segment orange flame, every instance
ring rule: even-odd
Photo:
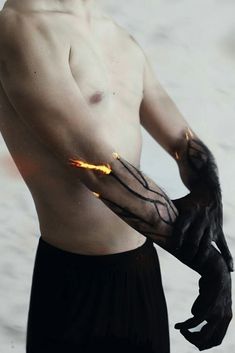
[[[110,174],[112,171],[111,167],[109,164],[97,165],[92,164],[85,162],[81,160],[73,159],[69,159],[69,164],[72,166],[79,168],[83,168],[87,169],[96,170],[100,171],[105,174]],[[115,159],[119,159],[120,157],[118,153],[117,152],[113,152],[112,155]]]
[[[188,127],[187,126],[187,131],[185,133],[186,138],[188,141],[190,137],[193,138],[194,136],[194,135],[190,128]]]
[[[177,160],[179,160],[179,156],[177,151],[176,150],[175,155]]]
[[[97,197],[98,199],[100,196],[101,195],[95,192],[93,192],[93,195]]]
[[[112,154],[115,159],[119,159],[120,157],[118,153],[117,152],[113,152]]]
[[[185,133],[185,137],[187,141],[191,140],[189,139],[192,138],[194,137],[194,135],[190,128],[188,127],[187,126]],[[176,150],[175,153],[175,158],[178,160],[180,160],[180,157],[178,152]]]
[[[79,168],[83,168],[87,169],[100,171],[105,174],[110,174],[112,170],[109,164],[105,165],[95,165],[87,163],[83,161],[74,159],[70,159],[69,162],[70,165]]]

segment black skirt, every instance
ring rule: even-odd
[[[135,249],[115,254],[99,255],[87,255],[77,254],[62,250],[49,244],[40,237],[37,249],[33,274],[27,325],[26,353],[70,353],[111,352],[160,353],[170,353],[168,317],[166,302],[163,290],[158,255],[152,241],[147,239],[143,245]]]

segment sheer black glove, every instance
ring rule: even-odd
[[[187,250],[193,248],[189,236],[184,238],[183,244],[184,248],[183,254],[177,250],[178,240],[174,235],[174,228],[181,232],[181,227],[176,228],[176,223],[179,216],[178,207],[181,211],[181,221],[185,220],[191,225],[191,219],[184,210],[185,200],[190,198],[187,208],[195,210],[191,199],[192,195],[197,196],[197,193],[175,201],[175,205],[169,198],[164,191],[142,172],[123,158],[118,153],[112,152],[113,160],[106,164],[95,164],[79,159],[70,159],[69,163],[74,167],[88,169],[96,174],[101,173],[92,184],[95,189],[92,193],[98,198],[122,219],[132,227],[147,237],[151,238],[154,242],[169,252],[182,262],[204,276],[208,271],[208,262],[211,266],[210,269],[213,269],[213,261],[209,262],[211,252],[205,251],[206,246],[204,240],[208,240],[209,236],[195,237],[195,242],[202,238],[198,245],[199,251],[195,252],[194,256],[189,258],[187,255]],[[200,225],[200,222],[194,225],[194,232],[197,236],[197,229]],[[197,200],[196,207],[203,210],[201,206]],[[205,286],[210,276],[205,278]],[[213,299],[209,298],[209,302],[213,305]],[[205,298],[201,297],[202,306]],[[215,303],[221,298],[218,295]],[[222,306],[219,311],[221,314]],[[209,225],[209,221],[205,224]]]
[[[213,240],[219,249],[230,271],[233,271],[233,260],[224,236],[223,229],[223,210],[222,199],[217,166],[214,158],[211,152],[203,142],[194,136],[190,130],[186,134],[186,142],[180,153],[176,153],[177,157],[177,161],[182,181],[188,187],[191,192],[181,199],[172,200],[180,213],[176,223],[174,237],[178,244],[177,247],[179,251],[189,257],[193,257],[198,252],[199,246],[203,240],[205,250]],[[189,249],[186,255],[184,244]],[[191,242],[191,248],[189,245]]]
[[[198,347],[201,350],[208,349],[221,343],[225,335],[232,316],[231,283],[231,278],[230,269],[227,265],[222,256],[211,243],[212,238],[210,223],[210,210],[208,206],[200,208],[199,203],[201,197],[200,193],[191,193],[180,199],[172,200],[179,213],[179,215],[174,224],[174,228],[170,243],[166,244],[165,249],[186,265],[201,275],[199,282],[199,295],[192,307],[191,311],[194,316],[184,322],[176,324],[175,328],[180,330],[181,334],[191,343]],[[206,320],[207,324],[202,328],[200,332],[190,332],[189,329],[197,326]],[[183,236],[179,238],[178,235],[182,230]]]
[[[172,235],[173,247],[175,250],[175,256],[186,261],[188,265],[200,251],[201,255],[206,256],[212,242],[214,240],[227,264],[229,271],[233,271],[233,261],[232,256],[228,248],[222,228],[222,225],[215,220],[215,214],[213,208],[211,211],[211,206],[207,200],[206,193],[201,189],[199,190],[195,190],[183,197],[172,201],[179,213],[179,214],[174,224],[173,237]]]
[[[207,256],[202,259],[196,256],[190,267],[202,275],[199,281],[199,295],[193,305],[191,311],[194,316],[184,322],[178,323],[175,326],[176,329],[180,329],[181,334],[191,343],[195,345],[200,351],[220,345],[222,342],[232,317],[231,279],[231,275],[224,260],[219,252],[211,245],[207,252]],[[197,326],[204,321],[208,321],[199,332],[190,332],[189,329]]]

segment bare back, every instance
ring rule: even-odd
[[[139,111],[142,99],[143,85],[144,55],[138,46],[126,32],[106,17],[98,17],[93,19],[92,27],[88,28],[84,21],[73,14],[52,12],[34,12],[23,16],[29,16],[29,21],[35,21],[45,33],[48,41],[53,39],[58,45],[56,49],[60,55],[66,56],[74,79],[93,114],[97,117],[97,125],[102,129],[104,138],[110,138],[117,151],[134,165],[139,168],[142,144]],[[46,241],[65,250],[73,252],[88,254],[101,254],[121,252],[135,248],[143,244],[146,238],[123,221],[98,199],[94,197],[88,189],[54,157],[44,144],[34,136],[22,120],[16,113],[5,95],[4,90],[0,86],[0,129],[9,151],[32,195],[38,215],[41,234]],[[45,52],[45,60],[48,66],[53,64]],[[63,102],[66,106],[66,96]]]

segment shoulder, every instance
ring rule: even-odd
[[[10,36],[12,40],[15,36],[16,38],[18,37],[18,33],[21,33],[27,29],[31,26],[32,26],[33,21],[31,20],[29,16],[21,12],[15,10],[11,8],[3,9],[0,13],[0,37],[3,38]]]
[[[43,37],[49,37],[49,28],[48,21],[41,16],[35,15],[31,15],[20,12],[10,8],[6,8],[0,12],[0,51],[1,55],[15,55],[24,51],[26,52],[36,48],[40,49],[40,45]]]
[[[10,35],[11,33],[12,37],[14,37],[16,33],[13,32],[14,27],[16,27],[16,22],[17,20],[15,11],[10,9],[5,9],[7,10],[2,10],[0,13],[0,39],[1,43],[5,41]]]
[[[11,53],[13,53],[17,43],[19,47],[20,43],[20,27],[22,26],[18,26],[19,19],[18,18],[17,14],[14,10],[10,9],[5,9],[7,10],[2,10],[0,13],[0,58],[3,59],[7,59]],[[18,27],[18,32],[17,30]]]
[[[0,12],[0,45],[7,49],[15,47],[18,43],[22,45],[26,37],[29,37],[32,29],[31,21],[26,20],[24,15],[18,13],[18,12],[11,9],[7,9]]]

